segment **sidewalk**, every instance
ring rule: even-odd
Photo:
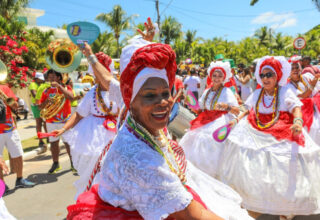
[[[29,115],[27,120],[21,120],[17,122],[17,129],[20,135],[21,140],[25,140],[35,136],[37,135],[36,130],[36,124],[35,120],[32,115]]]

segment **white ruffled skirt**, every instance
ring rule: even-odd
[[[114,138],[115,134],[114,132],[109,131],[103,126],[104,118],[99,118],[92,115],[84,118],[72,129],[66,133],[66,139],[68,144],[70,145],[71,155],[74,167],[77,171],[80,177],[74,184],[77,190],[76,199],[78,195],[85,191],[87,185],[91,174],[98,159],[105,146]]]
[[[313,122],[310,128],[309,134],[311,138],[312,138],[314,142],[320,146],[320,114],[317,108],[314,112]]]
[[[200,197],[209,209],[217,215],[227,220],[251,220],[252,218],[248,215],[247,211],[241,208],[241,197],[233,189],[211,177],[198,169],[188,160],[187,171],[187,185],[191,187]]]
[[[212,133],[218,128],[227,124],[232,119],[232,115],[226,114],[203,126],[187,132],[180,141],[179,144],[183,149],[186,155],[186,159],[190,161],[198,168],[211,176],[216,178],[218,173],[218,168],[220,157],[221,152],[224,147],[224,142],[216,142],[213,138]]]
[[[305,138],[305,147],[298,146],[296,143],[285,140],[281,141],[276,140],[272,135],[264,133],[254,129],[249,123],[245,117],[238,124],[225,142],[225,146],[220,158],[219,175],[222,181],[232,187],[240,194],[243,199],[243,207],[249,210],[261,213],[266,213],[276,215],[307,215],[320,213],[320,147],[316,145],[307,133],[303,131]]]
[[[16,220],[16,218],[11,215],[8,211],[5,205],[5,203],[3,199],[4,198],[0,198],[0,219],[7,220]]]

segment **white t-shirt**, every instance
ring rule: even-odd
[[[184,81],[184,85],[187,85],[187,90],[191,90],[193,92],[198,92],[198,84],[200,84],[200,82],[201,82],[199,77],[197,76],[187,76],[185,80]]]

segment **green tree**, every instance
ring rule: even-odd
[[[97,20],[102,22],[109,26],[113,32],[117,43],[117,47],[116,56],[119,57],[120,55],[120,46],[119,39],[122,32],[129,29],[130,28],[130,24],[133,19],[135,16],[134,15],[130,16],[127,16],[125,11],[124,11],[120,5],[115,5],[112,11],[108,13],[102,13],[97,16],[96,19]]]
[[[94,53],[100,52],[100,51],[105,53],[112,57],[112,56],[116,55],[117,49],[116,42],[114,37],[112,33],[106,31],[102,33],[99,36],[92,45],[92,49]]]
[[[6,19],[10,21],[11,20],[16,16],[20,9],[25,7],[29,4],[30,0],[1,0],[0,3],[0,15]]]
[[[161,39],[163,39],[164,43],[169,44],[173,41],[179,38],[182,34],[181,30],[182,26],[174,17],[170,16],[169,17],[165,17],[165,19],[162,23],[161,28]]]

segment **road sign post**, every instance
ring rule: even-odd
[[[299,37],[295,39],[293,43],[294,48],[298,50],[299,51],[299,55],[301,55],[301,50],[306,47],[306,41],[303,37]]]

